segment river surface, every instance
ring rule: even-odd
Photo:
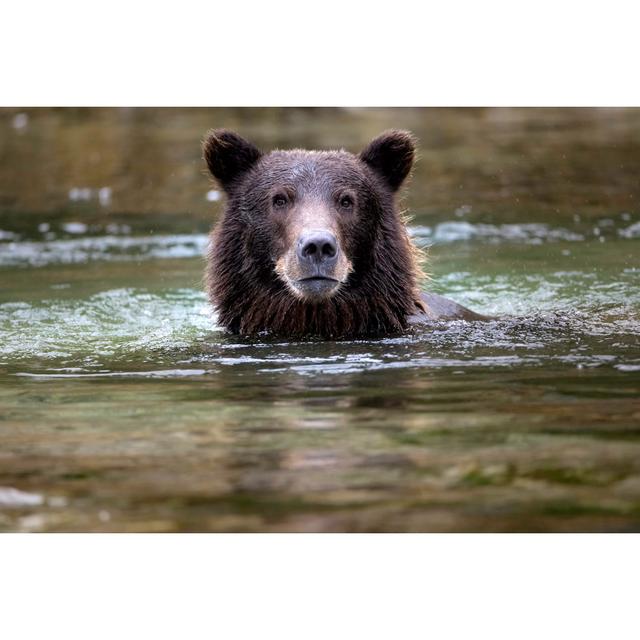
[[[0,531],[640,531],[640,112],[636,110],[21,110],[0,110]],[[437,323],[384,339],[329,342],[238,338],[220,329],[201,289],[207,228],[220,210],[221,196],[203,174],[197,146],[202,131],[223,121],[268,146],[331,146],[341,135],[354,150],[391,125],[410,128],[428,142],[405,198],[415,241],[429,251],[430,289],[498,319],[488,323]],[[52,156],[41,148],[47,141],[60,153]]]

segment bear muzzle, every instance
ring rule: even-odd
[[[335,235],[331,231],[320,229],[302,231],[293,247],[283,259],[279,261],[276,267],[276,271],[297,297],[311,301],[315,301],[332,296],[346,280],[351,268],[350,264],[341,249],[340,244]]]

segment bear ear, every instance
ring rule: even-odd
[[[203,154],[210,172],[226,191],[233,181],[248,170],[262,156],[262,152],[254,145],[237,134],[231,131],[223,129],[215,129],[208,132],[203,142]]]
[[[409,173],[414,161],[415,153],[415,140],[410,132],[397,130],[390,130],[377,137],[360,153],[359,157],[386,181],[389,187],[394,191],[399,188]]]

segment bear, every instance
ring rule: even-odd
[[[221,325],[235,334],[254,335],[264,332],[286,338],[348,339],[401,334],[411,326],[439,320],[482,320],[487,318],[441,296],[420,291],[419,284],[423,277],[417,248],[413,245],[395,199],[414,163],[416,144],[410,131],[388,130],[372,140],[358,156],[347,151],[274,150],[264,154],[258,147],[231,130],[210,130],[203,141],[203,156],[209,171],[227,197],[223,214],[212,230],[206,260],[205,287]]]

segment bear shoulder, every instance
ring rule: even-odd
[[[443,296],[434,293],[426,292],[422,292],[420,296],[420,303],[415,314],[411,315],[408,319],[410,325],[416,325],[423,324],[435,321],[461,320],[470,321],[488,321],[493,318],[475,312]]]

